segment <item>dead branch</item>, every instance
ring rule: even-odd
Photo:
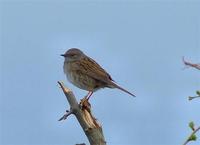
[[[184,64],[187,66],[195,68],[199,70],[200,70],[200,64],[197,64],[186,61],[184,57],[182,59]]]
[[[87,137],[90,143],[90,145],[106,145],[106,144],[101,126],[93,116],[91,110],[91,106],[87,99],[82,99],[80,103],[78,103],[73,93],[70,89],[66,88],[63,83],[58,81],[58,83],[60,86],[67,99],[70,106],[70,110],[69,111],[67,110],[65,114],[59,120],[59,121],[67,119],[68,116],[72,114],[74,114],[76,117],[83,130]]]

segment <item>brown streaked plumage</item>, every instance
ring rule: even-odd
[[[135,95],[124,89],[116,84],[108,73],[97,63],[91,58],[86,55],[80,50],[76,48],[71,48],[64,54],[60,55],[64,57],[65,57],[64,65],[63,68],[68,80],[73,84],[81,89],[83,89],[89,91],[88,95],[86,97],[89,99],[93,92],[99,89],[107,87],[110,88],[117,88],[135,97]]]

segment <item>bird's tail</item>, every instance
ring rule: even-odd
[[[136,97],[136,96],[125,89],[121,87],[113,82],[111,82],[111,86],[109,87],[114,88],[120,89],[120,90],[125,92],[134,97]]]

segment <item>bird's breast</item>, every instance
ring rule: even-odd
[[[81,89],[83,89],[89,91],[95,91],[97,89],[96,86],[97,83],[96,80],[86,74],[81,71],[81,69],[77,69],[80,67],[74,65],[78,65],[77,64],[70,62],[72,63],[65,63],[63,69],[64,67],[64,73],[66,74],[68,81],[69,81],[76,86]]]

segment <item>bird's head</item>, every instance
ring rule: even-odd
[[[62,54],[60,55],[64,57],[66,61],[73,61],[80,60],[84,55],[84,53],[80,50],[76,48],[72,48],[68,50],[64,53],[66,54]]]

